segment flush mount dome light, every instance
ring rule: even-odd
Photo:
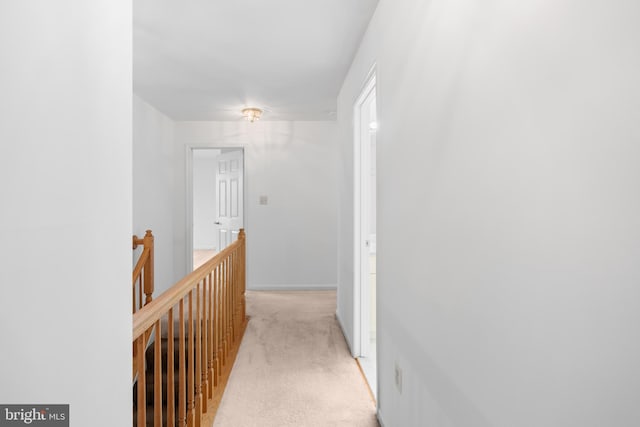
[[[242,110],[242,114],[247,121],[252,122],[259,120],[263,111],[261,109],[252,107],[250,108],[246,108]]]

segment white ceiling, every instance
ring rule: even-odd
[[[241,120],[240,110],[248,105],[266,109],[262,120],[334,120],[338,92],[363,34],[379,0],[134,0],[133,76],[135,93],[174,120]]]

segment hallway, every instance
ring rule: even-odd
[[[376,81],[376,179],[378,420],[387,427],[640,427],[640,98],[640,0],[482,2],[477,0],[194,1],[112,0],[54,2],[39,0],[1,2],[0,143],[0,254],[1,260],[0,332],[5,343],[0,360],[0,404],[69,404],[70,425],[100,427],[132,425],[132,234],[155,233],[154,300],[191,271],[189,184],[189,153],[196,148],[245,150],[246,287],[250,289],[337,289],[337,308],[327,300],[321,313],[294,305],[279,337],[275,328],[287,311],[250,294],[250,326],[217,425],[350,425],[340,390],[346,376],[355,379],[333,309],[350,348],[357,350],[358,283],[356,178],[360,176],[355,141],[358,120],[354,103],[374,74]],[[363,385],[364,422],[373,422],[373,409]],[[251,122],[242,112],[251,106],[263,110],[260,121]],[[333,358],[341,367],[331,372],[322,358]],[[321,377],[331,383],[323,390],[310,384]],[[313,340],[299,326],[321,334]],[[192,396],[197,389],[186,384],[182,390]],[[237,406],[242,420],[228,418]]]
[[[246,295],[247,301],[247,313],[251,317],[224,395],[216,416],[214,427],[246,427],[251,426],[270,427],[300,426],[311,427],[316,426],[373,427],[377,426],[375,407],[356,363],[349,353],[346,343],[334,315],[336,307],[336,291],[290,291],[284,292],[248,291]]]

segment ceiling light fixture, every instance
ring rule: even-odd
[[[247,121],[252,122],[259,120],[263,111],[261,109],[251,107],[253,108],[246,108],[242,110],[242,114]]]

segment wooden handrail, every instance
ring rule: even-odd
[[[134,381],[137,388],[137,405],[135,410],[137,426],[147,426],[147,415],[153,418],[154,426],[200,427],[205,415],[211,422],[217,408],[247,323],[245,311],[245,276],[246,236],[241,228],[237,240],[133,314]],[[147,345],[147,339],[151,336],[154,345]],[[144,351],[148,353],[145,358],[140,354]]]
[[[240,246],[244,242],[245,234],[241,229],[238,239],[226,248],[179,281],[161,295],[145,306],[134,315],[133,320],[133,339],[135,339],[155,324],[158,319],[181,300],[190,291],[201,281],[217,266]]]

